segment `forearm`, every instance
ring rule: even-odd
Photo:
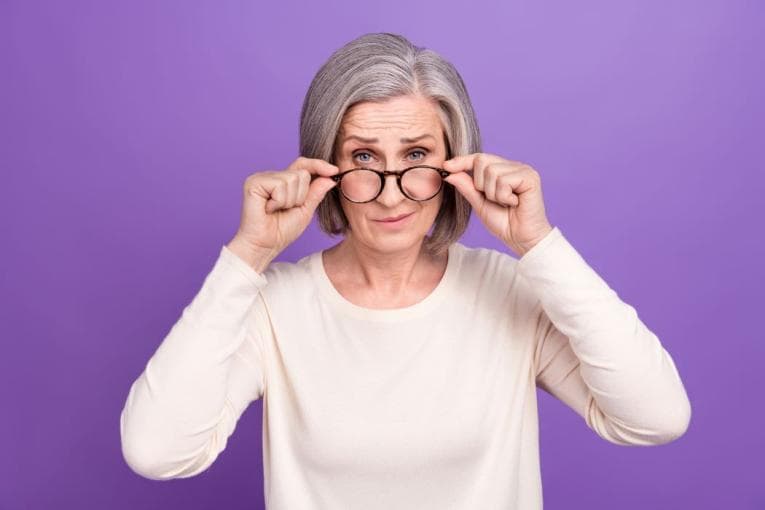
[[[260,287],[266,281],[262,276],[244,273],[237,266],[232,253],[223,253],[214,268],[207,276],[201,288],[150,359],[141,375],[133,384],[121,416],[121,430],[124,454],[131,467],[149,478],[169,478],[194,471],[198,464],[207,460],[209,455],[205,450],[211,447],[211,442],[222,438],[215,436],[224,414],[229,389],[228,380],[232,360],[246,338],[246,318]]]
[[[580,362],[579,370],[595,404],[584,411],[589,425],[615,440],[628,443],[656,443],[665,442],[683,433],[690,417],[690,404],[672,359],[658,339],[639,318],[635,309],[623,301],[591,268],[556,229],[521,259],[518,268],[557,330],[568,338],[571,348]]]

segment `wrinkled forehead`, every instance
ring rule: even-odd
[[[366,101],[352,105],[345,113],[340,125],[339,134],[344,135],[352,134],[371,137],[373,133],[380,137],[389,134],[393,136],[415,135],[407,132],[414,130],[419,133],[426,131],[436,134],[442,128],[439,113],[439,108],[433,100],[415,96],[405,96],[384,101]]]
[[[381,144],[385,145],[410,144],[418,141],[436,143],[441,140],[449,150],[448,138],[440,108],[434,100],[405,98],[400,100],[390,100],[383,102],[364,102],[355,104],[346,111],[338,130],[333,149],[335,154],[346,146],[369,145]]]

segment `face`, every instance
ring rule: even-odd
[[[420,164],[441,167],[446,158],[446,144],[437,105],[431,100],[417,96],[401,96],[382,103],[367,102],[359,103],[348,109],[342,121],[335,150],[335,164],[343,171],[358,167],[364,167],[379,170],[399,170]],[[420,202],[414,201],[403,195],[397,184],[395,175],[386,175],[384,188],[375,200],[365,203],[350,202],[340,195],[342,207],[350,225],[348,236],[374,250],[384,252],[394,252],[419,244],[432,226],[442,203],[443,189],[432,199]],[[394,222],[382,221],[403,215],[409,216]],[[403,138],[416,139],[408,141]]]

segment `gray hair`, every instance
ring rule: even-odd
[[[300,156],[323,159],[334,164],[338,133],[345,113],[352,105],[365,101],[381,102],[401,95],[419,95],[429,98],[438,104],[446,144],[447,160],[455,156],[481,152],[480,133],[473,107],[462,78],[454,66],[434,51],[414,45],[403,36],[391,33],[369,33],[356,38],[335,51],[320,68],[311,83],[303,102],[300,121]],[[450,183],[444,183],[444,197],[430,236],[426,236],[425,247],[435,253],[441,253],[453,242],[460,238],[467,227],[471,212],[471,205]],[[317,209],[318,222],[321,229],[331,235],[345,233],[349,225],[341,206],[339,195],[335,189],[327,193]]]

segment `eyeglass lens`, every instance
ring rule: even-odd
[[[419,201],[430,199],[440,190],[442,179],[440,173],[435,169],[424,167],[416,167],[407,171],[401,175],[401,187],[408,198]],[[344,176],[341,182],[341,190],[348,199],[355,202],[363,202],[370,201],[376,197],[381,189],[381,180],[378,174],[372,170],[358,169],[350,172]]]

